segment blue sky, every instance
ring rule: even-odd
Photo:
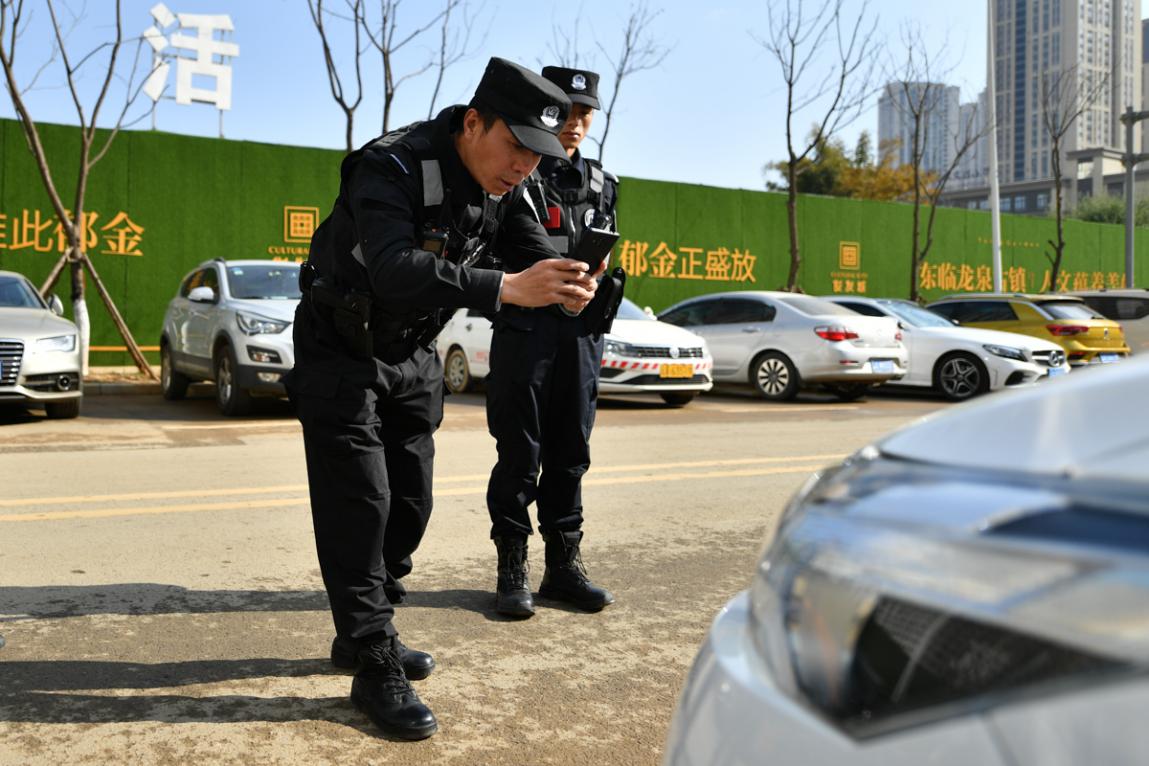
[[[706,3],[649,0],[650,9],[661,11],[649,28],[670,51],[660,68],[634,74],[625,80],[604,156],[607,168],[620,175],[747,189],[763,189],[762,164],[784,157],[784,90],[777,63],[755,39],[767,36],[765,0],[710,0]],[[281,144],[343,148],[344,120],[329,91],[320,45],[304,0],[164,0],[173,13],[230,14],[241,54],[233,60],[233,107],[223,116],[224,135],[229,138]],[[578,19],[578,36],[588,54],[579,64],[605,72],[610,67],[593,42],[598,41],[610,52],[618,50],[629,4],[615,0],[584,0],[579,3],[544,3],[521,0],[488,0],[473,28],[474,55],[450,69],[438,104],[467,101],[489,56],[498,55],[534,68],[553,61],[548,52],[554,25],[573,26]],[[984,83],[985,15],[979,4],[937,3],[914,0],[874,0],[868,12],[879,17],[878,36],[896,47],[901,24],[916,23],[933,51],[945,49],[951,83],[963,87],[963,101],[972,98]],[[47,69],[27,98],[35,120],[75,124],[75,112],[58,67]],[[181,105],[162,100],[155,115],[158,130],[206,136],[219,135],[219,114],[212,105]],[[379,134],[381,111],[378,58],[372,49],[365,58],[366,95],[356,113],[356,145]],[[87,16],[74,32],[70,47],[73,57],[111,36],[109,1],[71,4]],[[46,12],[38,9],[35,22],[18,45],[18,74],[24,84],[45,61],[49,44]],[[393,111],[392,126],[426,117],[434,78],[425,75],[402,83]],[[138,34],[153,23],[149,11],[156,0],[124,0],[125,35]],[[416,25],[440,5],[436,0],[407,0],[400,8],[400,30]],[[437,42],[429,38],[403,49],[396,69],[409,72],[430,53]],[[841,133],[851,147],[861,129],[877,133],[876,95],[860,119]],[[98,78],[94,69],[82,85],[90,105]],[[0,117],[15,116],[6,92],[0,102]],[[803,134],[814,119],[813,111],[796,122]],[[845,0],[852,18],[861,3]]]

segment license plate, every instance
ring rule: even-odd
[[[676,379],[689,378],[693,377],[693,365],[689,364],[664,364],[660,366],[659,376],[664,379],[669,378]]]
[[[1119,360],[1119,356],[1117,354],[1109,353],[1100,353],[1099,356],[1099,361],[1102,363],[1111,363],[1115,362]]]
[[[895,371],[894,361],[888,360],[872,360],[871,363],[872,372],[877,373],[891,373]]]
[[[1066,373],[1068,371],[1062,367],[1054,367],[1048,369],[1047,374],[1050,377],[1061,375]]]

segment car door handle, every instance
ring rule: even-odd
[[[759,333],[761,329],[754,327],[743,327],[740,332],[747,333]]]

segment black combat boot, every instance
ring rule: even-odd
[[[413,681],[426,679],[436,667],[433,657],[428,653],[408,648],[401,641],[396,638],[396,646],[398,655],[408,679]],[[354,639],[336,636],[331,646],[331,662],[334,667],[349,670],[354,670],[360,667],[358,655],[359,643]]]
[[[544,533],[546,567],[539,593],[543,597],[567,602],[587,611],[599,611],[616,600],[610,592],[593,584],[588,577],[580,555],[580,544],[583,533],[577,530],[558,533]]]
[[[526,618],[534,615],[534,607],[529,584],[528,574],[529,570],[527,536],[493,537],[498,553],[498,574],[496,594],[496,611],[503,615]]]
[[[360,668],[353,679],[351,697],[353,704],[362,711],[387,735],[408,740],[421,740],[437,732],[437,722],[433,713],[417,696],[404,672],[397,649],[401,645],[397,637],[379,636],[358,651]]]

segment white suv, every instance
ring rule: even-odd
[[[252,392],[281,395],[285,392],[281,379],[294,365],[293,341],[290,330],[301,295],[298,281],[300,265],[288,262],[216,259],[202,263],[182,280],[178,294],[171,300],[166,311],[161,338],[161,388],[166,400],[183,399],[190,382],[206,380],[216,382],[218,407],[224,415],[242,415],[250,408]]]

